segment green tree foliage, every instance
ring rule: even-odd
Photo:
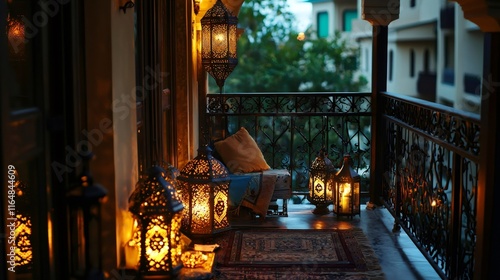
[[[238,15],[239,25],[243,32],[238,42],[238,51],[239,62],[237,67],[227,79],[223,91],[227,93],[236,92],[299,92],[303,91],[316,92],[360,91],[367,83],[366,79],[355,75],[358,68],[358,49],[352,45],[337,32],[332,38],[315,38],[311,27],[306,31],[304,40],[298,40],[299,34],[297,30],[295,16],[291,13],[286,0],[246,0]],[[215,82],[210,80],[210,92],[219,92]]]

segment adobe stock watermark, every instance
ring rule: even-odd
[[[33,38],[39,33],[41,28],[45,27],[48,23],[49,19],[55,17],[59,13],[61,6],[67,4],[72,0],[41,0],[37,3],[41,8],[39,11],[35,12],[30,20],[26,16],[22,15],[21,19],[24,25],[24,37],[16,36],[9,36],[9,42],[12,46],[13,50],[17,53],[20,49],[21,45],[26,43]]]
[[[16,177],[16,169],[14,165],[7,165],[7,206],[6,219],[5,224],[8,229],[7,238],[7,252],[6,256],[7,264],[7,268],[9,272],[15,272],[16,262],[16,222],[17,218],[16,213],[16,194],[15,187],[17,178]]]
[[[76,168],[82,164],[83,158],[89,155],[95,147],[99,146],[103,142],[106,135],[112,133],[113,129],[113,121],[123,121],[128,118],[132,110],[135,110],[136,106],[135,96],[140,92],[144,100],[148,98],[147,93],[159,87],[164,78],[168,77],[171,73],[158,71],[161,65],[157,64],[156,69],[147,66],[145,69],[146,74],[143,80],[144,85],[134,87],[128,94],[124,94],[112,101],[113,120],[106,118],[101,119],[97,127],[89,131],[85,129],[81,131],[82,139],[75,146],[67,145],[65,148],[65,162],[63,163],[56,161],[51,162],[51,167],[55,174],[59,182],[62,182],[64,174],[73,172]],[[171,91],[164,89],[163,95],[169,95]],[[164,104],[164,107],[170,107],[170,104]],[[164,97],[168,101],[168,96]]]

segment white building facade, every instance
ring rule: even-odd
[[[482,31],[474,24],[464,18],[462,10],[457,3],[444,0],[400,0],[400,18],[389,25],[387,91],[399,93],[443,104],[459,109],[479,113],[481,91],[483,44],[484,36]],[[360,74],[366,77],[371,85],[372,37],[372,29],[369,23],[362,19],[361,0],[308,0],[312,5],[312,26],[318,37],[331,36],[337,31],[341,31],[345,37],[350,37],[358,46],[360,51],[359,64]]]

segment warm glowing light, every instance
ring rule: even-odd
[[[225,35],[220,33],[219,34],[215,34],[215,36],[214,36],[216,41],[222,42],[225,41]]]
[[[350,206],[351,200],[351,184],[349,183],[341,183],[339,187],[339,192],[341,195],[341,201],[339,207],[342,208],[346,208]]]
[[[354,217],[352,216],[360,214],[360,183],[361,177],[354,170],[350,165],[351,159],[347,153],[345,156],[344,154],[343,164],[342,168],[337,172],[335,178],[336,192],[334,206],[334,212],[339,216],[344,215]]]
[[[7,35],[9,43],[9,47],[11,55],[16,58],[21,58],[24,56],[25,44],[26,39],[25,38],[25,25],[22,19],[22,16],[14,17],[9,15],[7,19]]]
[[[137,267],[141,274],[148,275],[158,275],[159,273],[172,276],[176,275],[181,267],[180,257],[182,252],[181,235],[180,231],[183,206],[178,199],[176,190],[164,177],[166,171],[162,168],[158,166],[154,166],[148,172],[148,176],[147,180],[140,180],[136,188],[129,199],[129,209],[135,217],[132,236],[126,247],[126,260],[127,266]],[[134,265],[132,261],[137,261],[138,265]]]
[[[305,33],[304,32],[300,32],[297,37],[297,40],[301,41],[305,40]]]
[[[185,167],[181,170],[181,174],[178,178],[180,199],[185,206],[182,226],[183,232],[188,235],[210,235],[230,228],[229,221],[227,215],[228,203],[229,183],[228,170],[222,163],[211,155],[211,150],[207,147],[202,147],[198,150],[199,155],[187,163]]]
[[[19,267],[25,266],[31,264],[33,255],[31,240],[32,228],[31,220],[27,217],[20,214],[16,214],[17,221],[16,219],[15,240],[16,240],[15,249],[16,257],[15,255],[16,266],[21,266]]]
[[[334,168],[331,162],[327,157],[325,148],[322,148],[318,153],[318,155],[312,163],[309,173],[309,193],[308,200],[317,207],[312,211],[314,214],[321,215],[327,214],[331,211],[327,207],[333,203],[334,193],[333,189],[334,187]]]
[[[208,259],[208,255],[200,251],[186,251],[188,252],[184,252],[181,256],[181,259],[184,266],[190,268],[201,267]]]
[[[238,63],[237,54],[237,40],[238,36],[237,31],[238,18],[223,4],[221,0],[217,0],[213,7],[207,10],[201,21],[201,50],[202,64],[204,68],[215,80],[221,92],[226,79],[232,72]]]
[[[437,204],[436,200],[432,200],[431,205],[433,207],[435,207]]]

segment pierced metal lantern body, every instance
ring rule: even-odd
[[[351,218],[356,215],[360,214],[360,175],[350,166],[351,158],[349,155],[344,155],[343,164],[340,170],[336,173],[335,180],[335,192],[334,213],[338,216],[350,216]]]
[[[326,155],[326,154],[323,148],[312,163],[309,174],[309,193],[308,200],[317,207],[313,210],[313,214],[322,215],[330,213],[328,206],[333,203],[334,173],[334,169],[333,165]]]
[[[166,175],[166,171],[162,168],[158,166],[153,166],[148,172],[148,177],[139,181],[136,188],[129,198],[129,211],[133,214],[138,226],[137,238],[139,243],[139,266],[138,271],[140,275],[161,275],[176,276],[182,267],[181,256],[182,252],[180,228],[181,224],[183,206],[178,197],[175,188],[165,179]]]
[[[238,18],[227,9],[221,0],[217,0],[214,6],[208,10],[201,20],[202,36],[202,64],[207,72],[214,78],[221,91],[226,78],[232,73],[238,63],[236,51],[237,49],[237,30]]]
[[[19,273],[28,272],[32,271],[33,263],[32,231],[32,219],[30,213],[29,214],[30,204],[28,190],[28,186],[22,181],[16,180],[14,184],[15,198],[15,248],[15,254],[14,258],[15,266],[15,271]],[[12,217],[7,220],[10,225]],[[19,178],[17,171],[15,178]],[[10,255],[8,261],[12,261]],[[9,213],[12,208],[9,207]]]
[[[229,186],[230,179],[227,168],[218,160],[212,156],[210,147],[205,146],[198,149],[198,156],[186,164],[178,178],[179,190],[182,202],[186,208],[184,212],[182,224],[182,229],[185,234],[191,237],[204,236],[210,235],[230,229],[230,226],[227,215],[228,206]]]

